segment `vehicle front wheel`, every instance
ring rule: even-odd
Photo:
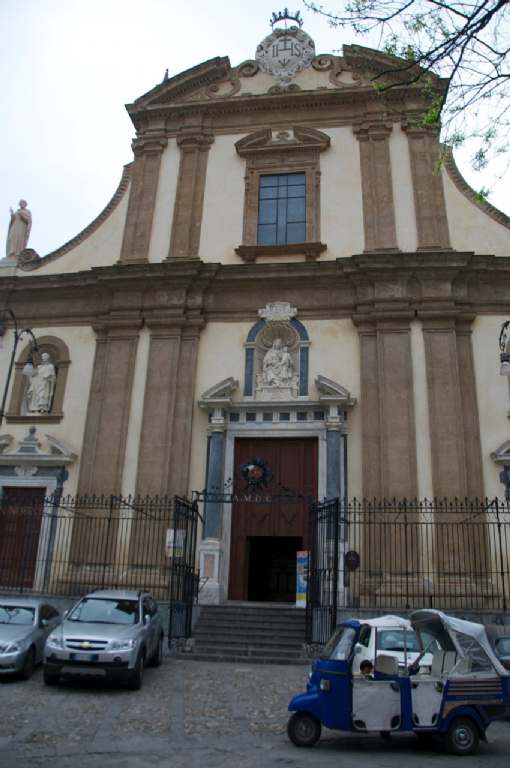
[[[45,670],[43,674],[44,683],[48,686],[53,686],[58,684],[59,680],[59,675],[49,672]]]
[[[289,720],[287,728],[287,733],[289,738],[295,746],[302,747],[311,747],[315,745],[319,739],[321,734],[321,725],[319,720],[313,716],[307,713],[298,713],[293,714]]]
[[[137,659],[133,672],[128,680],[128,688],[131,690],[138,690],[142,687],[144,668],[144,657],[141,652]]]
[[[161,666],[163,655],[163,641],[164,643],[163,635],[161,635],[157,646],[152,659],[151,663],[153,667],[157,667]]]
[[[445,743],[447,751],[456,755],[471,755],[476,753],[479,743],[479,734],[477,726],[471,719],[467,718],[459,717],[452,722],[445,736]]]
[[[21,672],[21,676],[23,680],[27,680],[31,677],[34,670],[35,664],[35,651],[34,647],[30,647],[26,653],[23,665]]]

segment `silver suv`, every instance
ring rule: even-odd
[[[44,652],[44,681],[48,686],[58,683],[60,676],[92,677],[126,680],[129,688],[137,691],[142,685],[144,666],[149,663],[159,667],[162,659],[164,631],[156,603],[149,593],[134,591],[105,590],[94,592],[84,597],[68,612],[64,621],[47,639]]]

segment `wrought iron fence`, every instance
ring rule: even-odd
[[[7,492],[2,498],[0,509],[0,591],[40,593],[76,597],[95,589],[108,588],[147,589],[159,600],[171,600],[181,594],[181,570],[186,560],[186,580],[198,581],[195,565],[196,523],[192,540],[187,531],[179,533],[185,501],[171,497],[61,496],[39,497],[32,495],[10,497]]]
[[[510,503],[500,499],[352,501],[343,503],[338,499],[312,505],[309,520],[309,536],[310,556],[308,578],[307,623],[307,642],[324,643],[336,623],[339,611],[347,608],[365,610],[401,610],[426,607],[462,611],[506,611],[510,606]]]

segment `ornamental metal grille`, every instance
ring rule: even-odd
[[[306,632],[308,643],[324,643],[340,619],[340,612],[352,611],[368,615],[374,610],[393,611],[430,607],[448,611],[508,611],[510,599],[510,504],[500,499],[458,499],[358,501],[342,502],[336,499],[312,505],[309,518],[310,534]]]

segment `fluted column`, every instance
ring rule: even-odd
[[[365,242],[365,251],[393,251],[398,249],[397,244],[389,142],[389,137],[393,128],[391,124],[379,123],[370,124],[364,123],[354,128],[354,132],[360,144],[360,154]]]

